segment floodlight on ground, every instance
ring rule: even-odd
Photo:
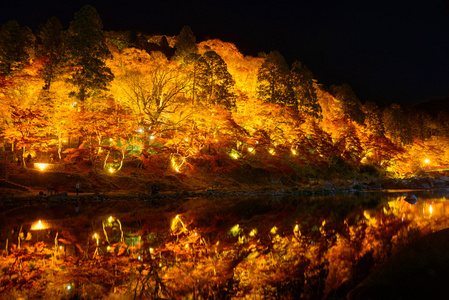
[[[50,164],[46,163],[34,163],[35,168],[39,169],[39,170],[43,171],[48,168]]]
[[[46,229],[46,227],[44,223],[40,220],[39,221],[35,223],[31,226],[31,230],[41,230]]]

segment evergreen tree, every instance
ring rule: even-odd
[[[196,67],[197,84],[199,92],[198,95],[208,103],[213,104],[218,104],[223,105],[228,108],[235,106],[235,98],[232,89],[235,83],[231,75],[228,71],[227,66],[223,59],[214,51],[206,51],[198,60]]]
[[[52,17],[43,25],[40,31],[38,36],[39,36],[41,45],[40,54],[45,56],[48,58],[43,67],[43,71],[40,76],[44,79],[45,84],[44,89],[49,90],[52,82],[59,72],[60,74],[63,59],[64,43],[64,35],[62,26],[60,22],[56,17]]]
[[[177,38],[177,43],[176,41],[175,48],[174,59],[179,62],[184,63],[187,57],[191,54],[198,53],[198,48],[196,42],[196,38],[192,31],[190,27],[186,25],[182,29],[179,34]]]
[[[361,104],[358,98],[355,93],[349,85],[345,83],[339,86],[335,85],[331,86],[331,94],[341,102],[344,113],[348,118],[354,121],[360,125],[364,125],[364,121],[365,117],[363,112],[361,108]]]
[[[266,102],[279,104],[296,108],[298,107],[292,90],[290,79],[290,71],[288,66],[285,61],[284,57],[277,51],[271,51],[267,56],[264,62],[259,69],[257,77],[258,81],[257,90],[259,98]]]
[[[3,25],[0,29],[0,72],[7,74],[11,73],[14,69],[22,67],[24,63],[28,62],[33,51],[34,41],[34,36],[28,27],[20,27],[18,23],[13,20]]]
[[[365,115],[365,125],[370,132],[375,136],[384,137],[384,129],[381,117],[381,114],[376,103],[369,101],[367,101],[363,106],[362,108]]]
[[[83,101],[92,96],[95,92],[107,90],[109,83],[114,77],[111,71],[105,64],[105,59],[112,56],[106,44],[105,38],[102,31],[102,22],[95,8],[87,4],[77,12],[74,19],[71,23],[69,29],[68,42],[68,64],[72,72],[68,81],[75,87],[76,91],[71,94],[79,100]]]
[[[302,111],[314,117],[319,118],[321,115],[321,107],[318,102],[316,90],[314,86],[313,75],[309,69],[305,65],[297,61],[293,63],[291,73],[291,82],[294,94],[295,100],[298,106],[297,108]]]
[[[404,145],[411,144],[413,140],[412,135],[411,127],[408,122],[407,118],[402,107],[400,105],[392,103],[389,107],[385,108],[383,112],[382,119],[387,137],[388,137],[395,142]]]

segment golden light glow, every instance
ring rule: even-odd
[[[179,215],[176,215],[172,222],[171,226],[171,230],[174,231],[178,228],[178,224],[180,224],[181,225],[183,230],[187,230],[186,226],[185,225]]]
[[[34,163],[34,166],[42,171],[44,171],[47,167],[48,169],[49,164],[47,163]]]
[[[232,153],[231,156],[232,157],[235,159],[238,159],[239,158],[237,154],[236,153]]]
[[[431,204],[429,207],[429,213],[432,214],[433,213],[433,209]]]
[[[254,148],[250,147],[248,147],[248,150],[251,154],[254,150]]]
[[[430,161],[427,157],[424,161],[425,164],[429,164],[430,162]]]
[[[270,149],[269,152],[271,155],[275,155],[275,150],[274,149]]]
[[[38,222],[32,225],[31,230],[41,230],[46,228],[44,224],[43,224],[40,219]]]
[[[291,149],[291,151],[293,155],[297,155],[297,153],[295,149]]]
[[[239,225],[240,224],[238,224],[234,225],[230,230],[230,232],[234,237],[236,236],[240,233],[241,229]]]
[[[179,164],[176,162],[174,157],[172,157],[171,162],[172,162],[172,166],[175,171],[179,173],[180,171],[180,169],[182,165],[184,162],[184,161],[180,164]]]
[[[111,215],[108,219],[108,222],[111,223],[114,219]]]
[[[257,229],[253,229],[250,233],[249,235],[251,236],[255,236],[257,233]]]
[[[276,233],[278,229],[275,225],[270,231],[271,234],[276,234]]]
[[[155,137],[152,135],[150,136],[150,140],[154,140]]]
[[[110,168],[109,171],[110,173],[114,173],[114,169],[112,168]]]
[[[150,253],[153,253],[154,249],[153,248],[149,248]]]

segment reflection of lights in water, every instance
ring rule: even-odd
[[[429,207],[429,211],[431,215],[433,213],[433,209],[431,204]]]

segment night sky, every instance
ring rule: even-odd
[[[350,0],[346,1],[215,1],[207,0],[171,1],[167,0],[138,2],[129,1],[119,2],[88,1],[80,2],[60,1],[46,4],[40,1],[17,1],[3,5],[0,15],[1,25],[12,19],[33,29],[52,16],[57,16],[66,29],[75,12],[88,3],[95,7],[101,16],[105,30],[124,30],[135,29],[150,33],[176,35],[185,24],[191,27],[199,42],[208,37],[235,43],[243,54],[256,56],[259,52],[280,51],[290,65],[295,59],[305,63],[320,82],[326,85],[349,83],[362,101],[369,100],[415,104],[425,100],[449,96],[449,11],[443,0],[407,1],[403,0],[375,1]]]

